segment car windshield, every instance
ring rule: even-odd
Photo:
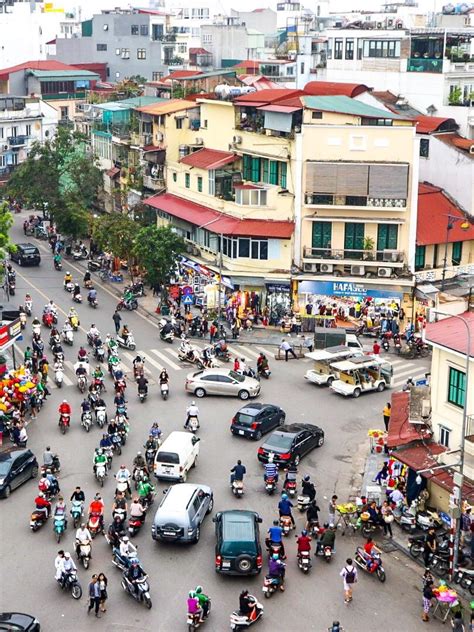
[[[3,477],[7,475],[10,470],[12,462],[10,459],[8,460],[4,460],[0,461],[0,477]]]
[[[23,253],[28,255],[32,254],[36,254],[37,252],[37,250],[33,248],[27,248],[23,250]]]
[[[224,519],[223,528],[223,540],[221,554],[225,556],[239,555],[244,552],[249,553],[256,554],[257,550],[255,530],[253,521],[249,517],[235,516],[229,516]]]
[[[230,371],[229,372],[229,376],[233,379],[239,382],[244,382],[245,378],[244,376],[232,370]]]
[[[240,413],[238,413],[236,417],[236,422],[240,425],[246,426],[250,426],[255,420],[255,417],[246,414]]]
[[[293,437],[289,435],[283,434],[272,434],[265,443],[265,449],[275,449],[282,450],[289,449],[291,446]]]
[[[158,463],[173,464],[179,464],[179,457],[177,453],[168,452],[160,451],[157,456],[156,462]]]

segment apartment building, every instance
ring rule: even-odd
[[[201,44],[212,56],[212,63],[215,68],[226,68],[234,65],[238,62],[245,59],[263,59],[265,48],[265,36],[263,32],[249,27],[237,17],[221,17],[212,24],[201,26]]]

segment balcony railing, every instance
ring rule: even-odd
[[[9,137],[8,140],[9,144],[14,147],[18,146],[22,146],[27,144],[28,136],[24,135],[20,135],[20,136]]]
[[[417,58],[413,57],[408,59],[408,66],[407,68],[408,72],[417,72],[438,73],[442,73],[443,69],[443,58]]]
[[[395,264],[403,264],[405,259],[403,251],[391,250],[338,249],[326,248],[314,248],[305,246],[303,257],[309,259],[316,259],[336,261],[350,260],[377,261],[388,265]]]
[[[143,176],[143,183],[144,187],[154,191],[158,191],[166,188],[165,180],[162,178],[154,178],[150,176]]]

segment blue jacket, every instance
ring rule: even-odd
[[[282,515],[289,515],[291,514],[291,510],[293,506],[291,502],[287,499],[283,499],[278,503],[278,508]]]

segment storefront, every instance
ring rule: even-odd
[[[179,257],[177,274],[171,287],[176,293],[176,287],[188,286],[192,288],[192,293],[196,305],[203,305],[213,309],[217,306],[219,283],[219,274],[206,266],[187,257],[181,256]],[[233,290],[233,286],[229,277],[222,275],[221,284],[221,290],[222,294]]]
[[[285,314],[289,313],[291,302],[290,283],[266,283],[266,289],[267,293],[266,300],[266,305],[268,309],[268,319],[270,325],[278,325]]]

